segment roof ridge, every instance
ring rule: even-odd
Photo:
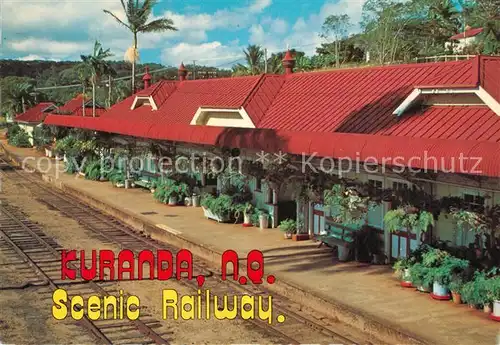
[[[411,63],[398,64],[388,65],[366,66],[353,67],[349,67],[337,69],[322,70],[294,73],[290,75],[292,77],[302,75],[329,74],[331,73],[354,72],[365,72],[383,69],[397,69],[420,68],[427,67],[433,65],[438,66],[442,65],[463,64],[469,62],[474,59],[470,59],[468,60],[442,61],[438,62]]]
[[[251,95],[252,97],[258,89],[258,88],[262,83],[264,79],[265,74],[261,74],[253,86],[251,90],[247,95],[243,101],[241,105],[241,107],[244,107],[250,99]]]

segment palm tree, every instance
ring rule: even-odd
[[[75,66],[75,70],[77,74],[79,82],[81,83],[82,87],[82,115],[85,116],[85,113],[86,89],[90,81],[91,77],[91,72],[89,67],[91,67],[83,62]]]
[[[178,29],[173,26],[174,24],[172,20],[167,18],[160,18],[147,23],[148,19],[152,13],[153,7],[157,4],[158,0],[144,0],[141,4],[141,0],[128,0],[127,4],[125,4],[125,0],[120,0],[127,19],[126,18],[126,23],[121,20],[113,13],[107,10],[102,10],[106,13],[110,15],[120,24],[128,28],[133,35],[133,40],[132,53],[130,58],[132,65],[132,90],[135,90],[135,65],[138,58],[138,33],[162,32],[171,30],[175,31]]]
[[[279,74],[283,73],[283,65],[282,60],[284,56],[285,55],[282,53],[275,54],[274,52],[268,60],[268,72],[272,74]]]
[[[245,55],[247,64],[251,75],[256,75],[261,73],[264,55],[264,51],[263,51],[262,47],[261,47],[257,45],[249,45],[246,50],[243,51]]]
[[[82,74],[90,73],[92,86],[93,115],[95,118],[95,107],[96,109],[95,101],[96,95],[95,93],[96,85],[100,80],[103,75],[114,76],[116,75],[116,73],[109,63],[105,59],[111,57],[110,49],[103,50],[102,45],[96,40],[94,47],[92,55],[81,55],[82,63]]]
[[[35,100],[33,96],[34,87],[32,83],[27,82],[23,82],[14,85],[8,88],[4,88],[2,91],[2,99],[4,103],[5,108],[14,116],[17,114],[25,112],[27,110],[27,106],[31,106],[35,104]]]

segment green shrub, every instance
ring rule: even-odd
[[[422,263],[427,267],[437,267],[441,266],[445,259],[446,259],[451,256],[448,252],[438,249],[433,248],[425,252],[422,256]]]
[[[88,163],[85,168],[85,178],[90,180],[97,181],[101,179],[102,175],[101,163],[99,160],[95,160]]]
[[[201,204],[202,206],[218,216],[225,217],[232,215],[234,211],[234,207],[233,200],[231,196],[224,194],[219,195],[221,196],[215,197],[210,194],[206,194],[202,196]]]
[[[404,270],[409,268],[415,264],[416,264],[416,258],[412,256],[408,256],[410,257],[402,258],[398,259],[395,263],[393,267],[393,268],[396,272],[399,278],[403,278]]]
[[[464,279],[458,278],[453,278],[448,286],[448,287],[450,291],[461,294],[462,292],[462,290],[465,284],[463,280]]]
[[[488,280],[488,283],[486,287],[487,291],[487,299],[490,303],[496,301],[500,301],[500,276],[498,276]]]
[[[47,126],[41,125],[43,126],[38,126],[34,128],[33,134],[33,138],[34,146],[38,147],[42,147],[50,145],[52,142],[52,136],[50,130]]]
[[[483,305],[488,302],[488,286],[486,274],[483,272],[476,272],[473,280],[468,282],[463,286],[461,296],[465,303],[478,306]]]
[[[17,129],[12,132],[11,133],[8,137],[8,143],[13,146],[25,148],[32,147],[29,134],[21,128],[17,126]]]
[[[125,181],[125,175],[123,171],[116,169],[114,169],[109,173],[107,177],[112,184],[116,184],[121,183],[122,185]]]
[[[295,232],[297,228],[297,222],[294,220],[290,219],[286,219],[286,220],[281,221],[279,226],[280,230],[284,232],[289,234]]]
[[[426,288],[430,288],[432,286],[433,282],[433,277],[431,273],[431,269],[423,264],[422,263],[418,263],[410,267],[410,279],[413,285],[416,286],[421,286]]]
[[[153,195],[154,198],[163,203],[168,203],[169,197],[177,197],[181,199],[185,197],[190,195],[190,190],[189,186],[185,183],[182,182],[178,184],[175,180],[166,178],[168,179],[163,179],[159,181],[155,182],[156,186],[155,191]]]
[[[431,268],[430,274],[433,280],[434,281],[444,286],[449,287],[453,277],[461,273],[470,266],[468,261],[449,256],[446,256],[440,265],[436,267]]]
[[[16,123],[12,124],[8,124],[7,127],[7,138],[13,138],[20,130],[21,132],[21,127]]]

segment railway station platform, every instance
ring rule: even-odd
[[[143,229],[159,239],[190,250],[196,255],[220,263],[220,254],[230,248],[242,256],[254,249],[261,250],[265,256],[265,272],[276,276],[277,282],[268,288],[318,310],[318,316],[327,315],[376,335],[380,339],[396,339],[399,344],[449,344],[468,345],[485,344],[500,345],[500,328],[498,323],[492,321],[481,311],[469,309],[466,305],[455,305],[450,302],[432,300],[429,295],[400,287],[399,282],[394,278],[390,267],[353,263],[336,262],[329,248],[317,248],[319,243],[311,241],[296,242],[284,239],[283,233],[276,229],[260,230],[254,227],[246,228],[236,224],[221,224],[205,219],[201,208],[185,207],[170,207],[156,202],[149,191],[140,188],[130,189],[115,188],[108,182],[93,182],[77,176],[64,174],[62,163],[57,168],[53,159],[49,161],[43,154],[32,149],[22,149],[9,146],[5,140],[0,140],[1,150],[12,160],[19,162],[25,161],[28,168],[36,168],[45,180],[73,195],[133,226]]]

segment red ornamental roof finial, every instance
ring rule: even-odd
[[[182,61],[178,69],[178,76],[180,81],[184,81],[185,80],[188,73],[188,71],[184,65]]]
[[[284,62],[287,61],[293,61],[295,60],[291,52],[289,51],[291,50],[287,50],[285,55],[282,61]]]
[[[289,74],[293,73],[293,69],[295,65],[295,59],[290,51],[291,50],[287,50],[285,55],[282,61],[283,66],[285,69],[285,74]]]
[[[150,80],[152,79],[151,75],[149,73],[149,68],[147,65],[145,68],[145,74],[142,79],[143,81]]]

